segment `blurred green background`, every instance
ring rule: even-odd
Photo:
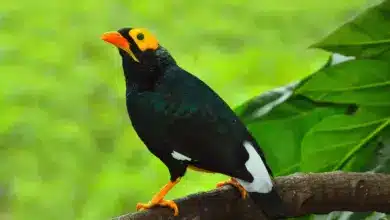
[[[313,72],[326,61],[326,53],[307,48],[369,4],[370,0],[338,0],[316,1],[308,0],[214,1],[144,1],[104,0],[99,2],[90,0],[70,1],[20,1],[2,1],[0,8],[0,151],[1,155],[0,176],[0,219],[79,219],[88,220],[105,219],[134,211],[136,202],[147,202],[169,178],[168,171],[162,163],[148,152],[131,127],[125,107],[124,85],[120,59],[116,49],[100,40],[100,36],[104,31],[116,30],[124,26],[147,27],[158,36],[161,44],[168,48],[180,65],[205,81],[223,97],[232,108],[246,100],[266,90],[301,78]],[[175,198],[199,191],[212,189],[225,176],[197,173],[190,170],[182,181],[166,198]]]

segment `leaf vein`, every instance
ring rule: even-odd
[[[346,162],[350,160],[355,153],[360,150],[362,146],[377,134],[383,129],[390,124],[390,119],[389,119],[379,126],[365,138],[361,140],[359,144],[352,149],[335,167],[334,170],[338,170],[342,168],[346,163]]]
[[[307,154],[310,155],[318,153],[323,152],[334,149],[349,145],[354,144],[359,142],[357,141],[352,141],[350,142],[349,142],[337,144],[325,146],[324,147],[320,149],[316,149],[316,150],[309,153]]]
[[[376,124],[380,123],[384,121],[389,120],[389,118],[387,117],[385,118],[379,119],[377,120],[364,123],[352,125],[348,126],[340,127],[329,129],[319,129],[314,132],[327,132],[340,131],[351,130],[360,128],[365,127]]]
[[[308,89],[305,91],[312,92],[319,92],[323,91],[328,93],[331,92],[342,92],[354,90],[367,89],[375,87],[380,87],[390,85],[390,79],[389,81],[374,83],[364,85],[360,86],[355,86],[346,88],[332,89],[327,89],[329,88],[323,89]]]

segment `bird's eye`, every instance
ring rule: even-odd
[[[142,33],[138,33],[136,37],[137,37],[138,40],[143,40],[144,38],[144,34]]]

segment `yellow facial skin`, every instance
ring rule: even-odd
[[[154,50],[155,50],[158,48],[159,44],[157,40],[154,35],[150,33],[147,29],[141,28],[135,28],[137,29],[132,29],[129,31],[129,35],[134,41],[139,49],[143,52],[149,49]]]

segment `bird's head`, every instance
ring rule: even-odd
[[[175,64],[174,60],[165,48],[160,45],[157,39],[151,32],[144,28],[123,28],[117,31],[107,32],[103,34],[101,39],[117,47],[122,58],[124,71],[127,78],[126,80],[130,80],[145,83],[153,83],[150,81],[156,81],[159,76],[161,76],[165,68],[170,65]]]
[[[158,41],[153,34],[146,29],[142,28],[123,28],[119,30],[111,32],[107,32],[102,35],[102,40],[112,44],[118,48],[122,57],[129,58],[129,61],[140,63],[150,62],[156,55],[156,51],[160,48]]]

